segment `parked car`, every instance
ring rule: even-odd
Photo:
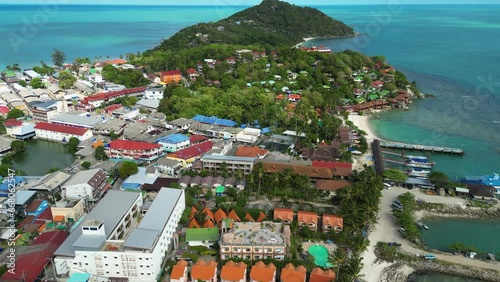
[[[401,210],[403,210],[403,206],[399,205],[395,203],[394,202],[391,206],[396,209]]]
[[[405,229],[401,227],[397,230],[402,234],[404,234],[405,230]]]
[[[397,246],[398,247],[402,245],[401,243],[395,242],[391,242],[387,244],[390,246]]]

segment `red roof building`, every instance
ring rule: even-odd
[[[133,94],[144,92],[147,88],[148,87],[135,87],[137,88],[132,88],[119,91],[114,91],[103,93],[99,93],[83,98],[85,99],[81,102],[86,105],[90,105],[93,107],[99,107],[103,103],[106,101],[111,101],[117,98]]]
[[[43,246],[41,250],[26,253],[16,257],[16,267],[14,273],[8,271],[4,273],[0,279],[2,281],[17,281],[34,282],[42,273],[45,266],[49,261],[47,258],[51,258],[59,246],[65,241],[68,236],[68,232],[64,231],[52,231],[40,234],[33,242],[32,245]]]
[[[190,139],[190,143],[191,145],[195,145],[205,141],[208,140],[208,137],[201,135],[191,135],[189,139]]]
[[[6,106],[0,106],[0,115],[4,116],[7,115],[10,111],[10,109]]]
[[[329,168],[333,171],[333,175],[338,176],[344,177],[351,176],[352,174],[352,164],[348,163],[335,162],[319,161],[312,161],[312,166],[315,167]]]
[[[23,122],[19,120],[14,119],[10,119],[5,121],[4,122],[4,127],[9,128],[15,127],[22,126]]]
[[[200,156],[211,150],[213,146],[213,142],[209,141],[207,141],[187,148],[168,155],[168,158],[174,159],[178,159],[186,161]]]
[[[54,124],[44,122],[40,122],[35,126],[35,130],[42,130],[49,131],[66,134],[70,135],[81,136],[82,136],[90,130],[86,128],[73,127],[64,125]]]
[[[161,144],[156,144],[145,142],[140,142],[125,140],[115,140],[108,144],[108,148],[107,153],[110,158],[126,159],[141,160],[154,160],[158,158],[163,155],[163,150]]]
[[[123,108],[124,107],[120,104],[116,104],[109,106],[103,109],[105,113],[111,114],[113,112],[119,109]]]
[[[161,81],[167,84],[173,83],[177,83],[181,81],[182,76],[181,72],[178,70],[173,70],[171,71],[162,72],[161,75]]]

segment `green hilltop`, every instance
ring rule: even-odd
[[[197,24],[183,29],[168,39],[164,40],[155,50],[175,50],[216,43],[229,44],[249,45],[257,43],[273,46],[290,46],[300,43],[305,37],[338,37],[353,36],[354,32],[352,28],[341,22],[333,19],[317,9],[308,7],[301,7],[277,0],[264,0],[261,4],[241,11],[225,19],[215,22]]]

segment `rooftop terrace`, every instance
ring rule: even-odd
[[[284,244],[283,227],[282,223],[266,222],[259,223],[257,222],[235,222],[231,231],[222,235],[222,244],[237,245],[280,245]]]

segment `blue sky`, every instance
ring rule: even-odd
[[[179,5],[179,3],[182,5],[215,5],[219,6],[224,5],[254,5],[260,3],[262,0],[189,0],[184,2],[180,2],[176,0],[0,0],[0,4],[52,4],[56,3],[69,4],[110,4],[133,5]],[[287,2],[300,5],[337,5],[382,4],[396,3],[407,4],[500,4],[500,0],[288,0]]]

